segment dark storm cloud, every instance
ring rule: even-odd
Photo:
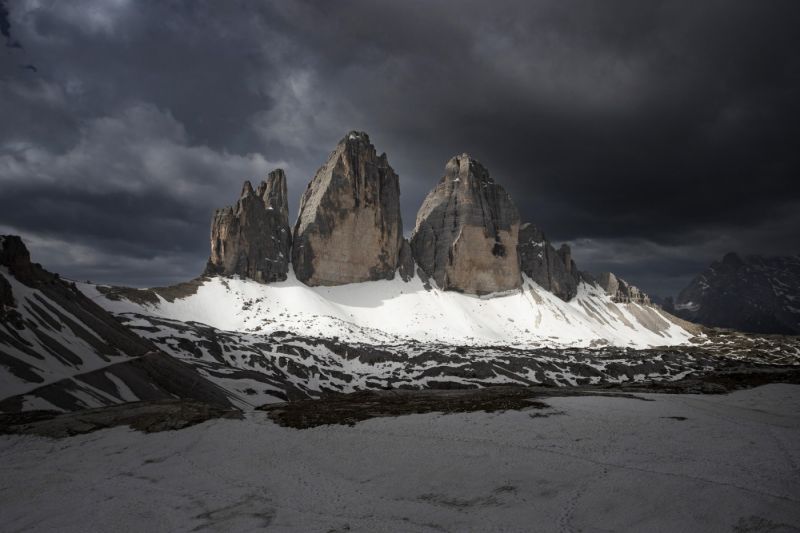
[[[157,282],[202,269],[211,208],[234,201],[241,183],[279,164],[287,168],[293,212],[305,185],[335,143],[349,129],[365,129],[401,176],[403,214],[408,232],[422,198],[438,179],[449,156],[466,151],[479,158],[512,194],[525,220],[536,222],[555,240],[572,242],[581,267],[593,270],[610,268],[655,292],[670,293],[723,251],[797,253],[800,188],[796,185],[800,110],[799,5],[795,2],[493,2],[242,2],[28,1],[14,2],[8,19],[15,37],[25,43],[25,59],[6,51],[0,64],[0,172],[0,223],[36,238],[50,251],[74,242],[87,260],[52,266],[71,273],[118,274],[114,281]],[[103,271],[98,262],[127,257],[131,268]],[[22,61],[37,65],[40,74],[14,71]]]

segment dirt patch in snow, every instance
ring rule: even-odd
[[[637,398],[628,394],[618,394],[578,389],[549,389],[542,387],[498,386],[476,389],[438,390],[429,389],[419,390],[381,390],[363,391],[346,394],[336,393],[326,394],[321,398],[267,405],[257,408],[267,412],[271,419],[282,426],[302,429],[331,424],[350,425],[372,418],[436,412],[447,414],[463,412],[490,412],[527,409],[545,409],[551,407],[541,400],[549,396],[557,396],[599,394]]]
[[[103,294],[108,300],[119,301],[123,299],[128,300],[139,305],[157,305],[160,301],[158,296],[171,303],[178,299],[185,298],[196,294],[198,290],[209,278],[204,277],[200,277],[189,281],[166,287],[159,287],[144,289],[127,287],[109,286],[98,285],[97,290]]]
[[[581,396],[609,396],[650,401],[633,393],[707,394],[721,394],[771,383],[800,384],[800,367],[759,367],[743,366],[738,368],[689,377],[673,382],[645,382],[587,387],[498,386],[475,389],[445,390],[372,390],[346,394],[338,393],[325,394],[320,398],[265,405],[257,408],[267,412],[269,417],[281,426],[302,429],[331,424],[350,425],[373,418],[437,412],[450,413],[483,411],[487,412],[528,409],[545,409],[550,406],[542,400],[552,397]],[[532,419],[560,413],[535,413]]]

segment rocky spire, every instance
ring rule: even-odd
[[[353,131],[343,138],[310,183],[301,200],[299,215],[295,226],[292,262],[297,278],[309,285],[336,285],[382,279],[392,279],[398,266],[399,254],[402,242],[402,224],[399,200],[399,180],[384,154],[378,156],[366,133]]]
[[[633,303],[641,305],[651,305],[651,301],[648,295],[635,286],[628,283],[622,279],[609,272],[604,272],[599,275],[597,280],[600,285],[612,299],[615,303]]]
[[[283,169],[276,169],[269,173],[266,181],[261,183],[257,192],[257,195],[262,198],[267,208],[275,210],[288,225],[288,200],[287,181]]]
[[[533,224],[527,223],[522,225],[520,229],[518,250],[521,270],[536,283],[547,290],[558,296],[563,300],[568,301],[577,294],[577,288],[580,281],[580,274],[571,257],[571,251],[568,245],[564,244],[557,251],[548,240],[543,232]]]
[[[269,173],[267,178],[255,191],[248,180],[244,183],[240,197],[236,205],[217,210],[213,217],[211,231],[211,254],[206,271],[209,275],[238,275],[262,282],[282,281],[286,279],[289,266],[291,236],[288,220],[287,186],[284,172],[279,169]]]
[[[485,294],[516,289],[522,285],[517,253],[519,218],[517,209],[504,189],[493,181],[486,168],[466,154],[453,157],[447,164],[444,175],[436,186],[427,196],[417,215],[416,226],[411,239],[412,252],[417,265],[443,289],[475,294]]]

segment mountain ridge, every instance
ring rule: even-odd
[[[675,314],[683,318],[709,326],[722,327],[760,333],[800,334],[800,255],[767,257],[756,255],[741,256],[732,252],[727,254],[719,261],[715,261],[705,270],[696,276],[680,293],[672,306],[666,306]]]

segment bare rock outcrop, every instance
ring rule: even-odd
[[[563,244],[557,251],[552,245],[541,230],[533,224],[526,223],[521,226],[519,233],[519,243],[518,248],[521,270],[536,283],[565,301],[572,299],[577,293],[577,288],[582,276],[571,257],[571,251],[568,245]]]
[[[415,265],[409,241],[403,237],[398,259],[398,272],[402,280],[407,282],[413,278]]]
[[[31,263],[30,253],[20,237],[15,235],[5,235],[0,237],[0,266],[4,266],[8,269],[9,273],[20,281],[29,285],[33,283],[35,276],[35,264]]]
[[[522,285],[517,252],[519,224],[519,215],[517,209],[504,189],[490,178],[488,170],[466,153],[454,157],[447,163],[444,176],[426,198],[418,213],[414,232],[411,239],[411,247],[416,264],[443,289],[479,295],[516,289]]]
[[[379,156],[366,133],[352,131],[341,140],[324,165],[319,169],[302,197],[298,218],[295,226],[292,262],[297,278],[308,285],[337,285],[393,278],[397,269],[402,243],[402,224],[399,199],[399,181],[397,175],[389,164],[385,153]]]
[[[597,281],[615,303],[633,303],[641,305],[651,305],[651,301],[648,295],[639,288],[628,283],[622,279],[609,272],[599,274]]]
[[[249,181],[245,182],[240,198],[236,204],[216,211],[212,220],[211,237],[211,254],[206,271],[209,275],[238,275],[265,283],[286,280],[288,271],[291,245],[291,235],[288,219],[288,204],[285,172],[279,169],[269,173],[267,178],[255,191]]]

